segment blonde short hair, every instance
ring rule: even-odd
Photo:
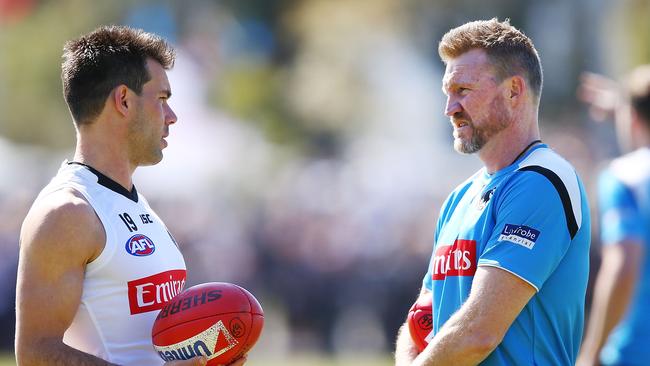
[[[541,63],[538,53],[530,39],[523,33],[511,25],[507,19],[501,22],[494,18],[490,20],[482,20],[470,22],[448,31],[441,39],[438,49],[440,57],[445,63],[473,49],[483,49],[494,67],[496,76],[501,80],[511,76],[519,74],[526,79],[534,95],[539,98],[541,94],[543,80]]]

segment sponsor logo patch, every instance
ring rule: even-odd
[[[436,248],[435,253],[432,259],[432,280],[443,280],[448,276],[474,276],[477,267],[476,252],[476,240],[470,240],[456,239],[453,245],[441,245]]]
[[[155,350],[164,361],[181,360],[185,360],[197,356],[203,355],[207,357],[208,361],[226,352],[236,346],[238,342],[229,331],[221,319],[219,321],[204,331],[186,340],[170,345],[154,345]]]
[[[155,245],[151,239],[144,235],[140,234],[136,234],[127,240],[125,246],[126,252],[134,256],[147,256],[153,254],[155,251]]]
[[[130,314],[136,314],[159,310],[161,309],[175,296],[183,290],[185,284],[186,274],[186,270],[170,270],[151,276],[127,282]]]
[[[540,231],[534,229],[523,225],[506,224],[501,233],[498,240],[511,242],[525,247],[529,249],[533,249],[534,245],[540,234]]]

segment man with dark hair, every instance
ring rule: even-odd
[[[423,351],[419,354],[406,323],[398,335],[395,358],[397,366],[467,365],[572,365],[576,359],[583,329],[584,299],[587,285],[590,235],[590,218],[584,187],[572,166],[541,141],[538,125],[538,110],[542,84],[542,71],[538,54],[529,38],[505,21],[492,20],[467,23],[446,33],[439,44],[439,53],[446,65],[442,88],[447,96],[446,113],[452,122],[455,149],[462,153],[478,153],[484,167],[455,189],[444,203],[438,220],[433,253],[420,295],[432,297],[433,330]]]
[[[122,26],[107,26],[65,44],[62,77],[65,99],[69,107],[77,133],[77,143],[73,161],[64,161],[58,173],[37,197],[24,222],[21,232],[17,287],[16,358],[19,365],[161,365],[165,363],[154,350],[151,341],[151,329],[158,311],[184,287],[186,275],[185,263],[173,237],[133,184],[132,175],[137,167],[161,162],[170,126],[176,122],[176,116],[167,103],[172,91],[165,71],[174,66],[174,50],[161,38],[152,34]],[[169,362],[165,365],[201,365],[207,363],[206,354],[188,360]],[[245,361],[243,357],[232,365],[242,366]]]
[[[601,245],[601,263],[595,283],[589,321],[577,365],[581,366],[604,365],[647,365],[650,359],[650,271],[648,257],[650,242],[650,64],[636,68],[628,77],[621,92],[616,83],[593,74],[585,74],[581,89],[581,97],[593,109],[613,115],[620,148],[629,152],[613,160],[601,174],[598,185]]]

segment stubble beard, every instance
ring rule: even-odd
[[[468,118],[463,119],[471,130],[471,136],[469,140],[458,137],[454,139],[454,149],[458,152],[464,154],[472,154],[480,151],[491,138],[511,125],[511,118],[501,98],[502,97],[495,97],[488,108],[490,112],[482,126],[476,127],[472,120]]]
[[[149,123],[141,108],[139,111],[131,122],[129,126],[128,138],[129,144],[128,148],[130,153],[130,159],[135,166],[143,166],[154,165],[158,163],[162,160],[162,150],[160,146],[160,140],[147,133]]]

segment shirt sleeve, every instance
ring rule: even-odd
[[[615,244],[625,240],[636,240],[643,241],[643,220],[640,213],[634,196],[630,188],[623,183],[613,174],[609,171],[605,171],[599,176],[598,189],[598,194],[600,221],[600,233],[602,244],[607,245]]]
[[[566,253],[571,242],[571,238],[561,198],[554,184],[543,175],[530,171],[516,173],[495,196],[495,226],[483,252],[479,257],[478,264],[502,268],[529,283],[539,291],[546,280],[553,272]]]
[[[434,236],[434,242],[432,254],[429,263],[427,271],[422,281],[422,286],[432,292],[432,267],[433,259],[435,251],[435,243],[437,243],[440,231],[452,204],[453,197],[456,192],[454,191],[444,202],[440,209],[439,216],[436,225]]]

